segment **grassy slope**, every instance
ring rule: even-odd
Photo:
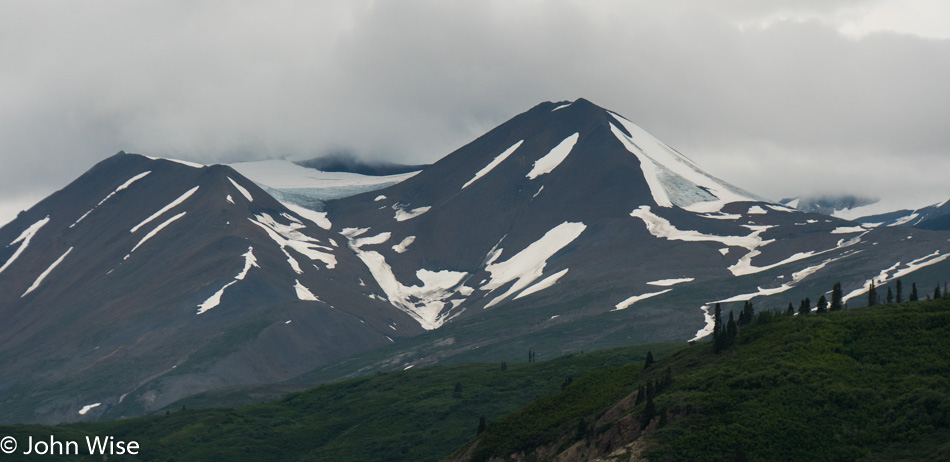
[[[731,350],[715,356],[709,343],[694,345],[660,360],[653,371],[673,370],[674,383],[656,397],[656,409],[667,412],[671,421],[647,438],[650,460],[950,460],[950,300],[854,309],[828,314],[789,318],[782,316],[769,323],[748,327]],[[590,422],[619,399],[633,392],[645,376],[636,364],[596,371],[556,395],[544,398],[490,425],[472,454],[474,461],[525,450],[529,453],[539,445],[573,443],[579,418]],[[642,416],[644,403],[629,411]],[[603,424],[595,432],[607,431]]]
[[[507,370],[502,372],[499,364],[468,364],[426,368],[379,374],[322,386],[305,392],[293,394],[277,402],[236,408],[178,411],[168,415],[125,420],[65,425],[57,427],[31,426],[0,426],[0,435],[14,435],[23,447],[29,435],[41,439],[53,433],[58,440],[82,441],[85,435],[114,435],[117,439],[138,441],[143,449],[138,458],[113,458],[109,460],[332,460],[336,461],[393,460],[420,461],[440,459],[474,437],[480,415],[495,420],[540,397],[556,393],[567,377],[578,377],[589,372],[625,363],[642,361],[648,349],[659,355],[681,348],[682,344],[636,346],[569,356],[536,363],[509,363]],[[462,393],[454,393],[456,383],[462,383]],[[42,460],[54,460],[58,458],[47,456]],[[78,460],[74,455],[63,459]]]

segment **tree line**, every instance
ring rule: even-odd
[[[723,314],[720,304],[716,303],[714,309],[713,344],[716,353],[732,346],[743,327],[754,322],[762,323],[770,321],[774,317],[780,315],[775,311],[761,311],[757,315],[751,301],[745,301],[744,306],[737,318],[731,309],[727,321],[723,322]],[[869,281],[867,297],[867,306],[873,306],[883,303],[890,304],[904,302],[903,285],[901,279],[896,279],[894,291],[889,284],[883,302],[873,280]],[[821,294],[815,306],[814,312],[820,314],[840,310],[847,307],[840,282],[833,285],[830,302],[825,294]],[[807,297],[800,301],[797,311],[791,301],[784,313],[786,316],[805,315],[812,312],[811,299]],[[950,298],[947,283],[943,283],[943,290],[939,282],[934,289],[932,299]],[[912,302],[921,300],[915,283],[912,284],[906,301]],[[931,294],[926,294],[926,299],[931,299]]]

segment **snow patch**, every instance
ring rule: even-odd
[[[481,289],[491,292],[513,281],[511,287],[503,294],[490,301],[484,308],[488,308],[497,304],[512,294],[522,290],[531,284],[541,276],[547,260],[563,248],[572,242],[586,229],[586,224],[565,222],[548,231],[537,241],[527,247],[504,262],[490,264],[485,268],[491,275],[490,279]],[[501,248],[495,257],[500,254]]]
[[[373,200],[376,202],[381,201],[387,199],[387,196],[383,195],[379,195]]]
[[[388,241],[391,236],[391,232],[384,232],[377,235],[369,237],[361,238],[353,240],[351,244],[353,247],[360,248],[369,245],[379,245],[384,243]]]
[[[659,292],[647,293],[635,296],[630,297],[621,302],[616,305],[615,309],[610,311],[617,311],[625,309],[637,302],[660,295],[664,294],[673,290],[674,289],[667,289]]]
[[[163,160],[180,164],[188,166],[194,168],[204,168],[205,165],[193,162],[182,160],[170,158],[157,157],[149,156],[143,156],[152,160]]]
[[[629,215],[642,219],[650,233],[656,237],[672,240],[695,242],[718,242],[728,246],[735,246],[744,248],[751,251],[760,246],[773,242],[773,240],[765,241],[758,235],[768,227],[757,227],[752,234],[745,236],[722,236],[707,234],[692,230],[679,230],[667,220],[652,213],[650,206],[641,206]]]
[[[68,254],[72,252],[73,247],[71,247],[56,260],[45,270],[41,273],[33,283],[21,296],[21,299],[36,289],[51,272],[65,259]]]
[[[446,270],[436,271],[421,269],[416,272],[416,276],[422,285],[406,286],[397,280],[390,265],[386,262],[385,257],[377,252],[363,250],[361,246],[384,242],[383,236],[388,239],[390,233],[383,233],[372,238],[354,239],[354,237],[364,233],[368,228],[361,229],[349,228],[343,232],[349,238],[349,246],[364,263],[392,305],[410,315],[426,330],[431,330],[439,327],[450,318],[451,310],[443,312],[446,307],[446,300],[462,290],[462,281],[469,273]]]
[[[196,315],[202,314],[213,308],[217,307],[220,303],[221,298],[226,289],[237,282],[236,280],[229,282],[216,292],[210,297],[197,307],[200,308],[197,310]]]
[[[552,286],[562,277],[568,272],[567,268],[542,280],[527,288],[514,298],[516,300],[521,298],[538,292]]]
[[[551,112],[553,112],[563,108],[565,108],[571,105],[573,103],[565,103],[567,104],[562,104],[554,108]]]
[[[133,183],[146,176],[152,172],[150,171],[146,171],[135,176],[128,180],[117,188],[103,199],[95,206],[70,225],[69,228],[73,228],[96,209],[119,192],[129,187]]]
[[[576,143],[579,137],[579,132],[574,134],[563,140],[543,157],[535,161],[531,170],[525,177],[533,180],[540,176],[551,172],[559,165],[563,162],[572,150]]]
[[[491,162],[476,173],[474,177],[464,184],[460,189],[464,189],[488,173],[507,158],[509,156],[520,147],[524,140],[520,140],[503,152],[494,158]]]
[[[758,296],[768,296],[784,292],[794,287],[793,283],[786,283],[778,287],[765,289],[757,286],[757,291],[752,293],[738,295],[725,299],[711,303],[726,303],[742,301],[747,301]]]
[[[162,223],[155,228],[143,237],[124,258],[124,260],[128,259],[131,254],[138,248],[143,244],[153,237],[168,225],[184,216],[188,212],[181,212]]]
[[[797,211],[792,208],[786,207],[780,205],[766,204],[766,208],[767,207],[775,211],[786,212],[792,213]]]
[[[727,255],[729,253],[730,249],[728,248],[720,248],[719,251],[723,256]]]
[[[226,201],[232,204],[235,204],[231,195],[227,195],[226,197]]]
[[[7,269],[23,252],[28,246],[34,235],[46,224],[50,221],[50,217],[46,215],[46,217],[36,222],[23,231],[19,236],[8,245],[13,245],[22,242],[15,252],[13,254],[0,269],[0,273]]]
[[[715,323],[714,314],[710,314],[710,307],[707,305],[703,305],[700,310],[703,312],[705,324],[703,328],[699,329],[694,337],[689,341],[691,342],[696,341],[705,337],[713,333],[715,327]]]
[[[318,212],[299,205],[288,202],[283,202],[282,200],[281,204],[298,215],[311,221],[324,230],[331,230],[332,224],[327,217],[327,212]]]
[[[253,202],[253,198],[247,189],[246,189],[240,185],[234,180],[232,178],[228,177],[228,179],[232,184],[249,202]]]
[[[392,208],[396,211],[394,218],[400,222],[408,220],[416,217],[426,212],[431,209],[431,206],[426,206],[413,209],[409,211],[405,210],[404,205],[400,204],[394,204]]]
[[[134,233],[141,228],[162,215],[169,210],[179,205],[190,197],[198,190],[200,186],[195,186],[195,187],[187,191],[176,199],[159,210],[132,228],[130,229],[130,233]]]
[[[295,284],[294,288],[297,296],[299,300],[306,301],[321,301],[313,293],[298,280],[295,280]]]
[[[393,250],[400,254],[406,252],[408,246],[412,244],[415,240],[415,236],[408,236],[399,243],[399,244],[392,246]]]
[[[647,282],[646,284],[656,286],[667,287],[682,283],[690,282],[694,281],[694,278],[685,278],[665,279]]]
[[[96,403],[92,404],[89,404],[82,407],[78,412],[79,415],[84,415],[90,411],[91,410],[101,405],[101,403]]]
[[[831,231],[831,234],[848,234],[860,232],[864,232],[866,230],[861,226],[853,226],[847,227],[841,226],[843,227],[837,227]]]
[[[767,211],[761,207],[757,205],[752,206],[748,209],[747,214],[767,214]]]
[[[304,273],[298,263],[286,249],[290,248],[312,260],[318,260],[324,263],[327,269],[334,269],[337,262],[336,257],[331,253],[333,249],[320,244],[318,240],[300,232],[305,226],[299,223],[292,223],[286,226],[274,220],[269,214],[254,215],[256,219],[248,218],[251,222],[263,229],[274,242],[278,244],[287,258],[292,269],[298,274]]]
[[[260,268],[253,253],[253,247],[249,246],[247,252],[241,255],[245,258],[245,263],[243,268],[234,278],[234,280],[229,282],[201,304],[199,305],[196,314],[197,316],[209,310],[218,306],[221,298],[226,289],[237,282],[244,279],[248,273],[251,267],[255,267]]]
[[[698,216],[705,218],[723,220],[734,220],[738,219],[743,216],[739,214],[731,214],[720,212],[716,213],[718,214],[713,214],[709,213]]]

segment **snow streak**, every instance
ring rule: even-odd
[[[200,186],[196,186],[189,190],[176,199],[135,226],[131,228],[130,233],[135,233],[139,229],[159,217],[166,212],[180,204],[193,195],[198,190]]]
[[[503,152],[497,156],[486,166],[476,173],[474,177],[464,184],[460,189],[464,189],[488,173],[520,147],[524,140],[520,140]],[[379,197],[385,197],[384,195]]]
[[[51,272],[60,264],[73,249],[73,247],[71,247],[55,261],[44,271],[40,274],[30,287],[21,295],[21,299],[36,289]]]
[[[46,224],[50,221],[50,216],[45,217],[30,226],[25,230],[13,241],[8,245],[13,245],[22,242],[22,243],[13,254],[0,269],[0,273],[7,269],[23,252],[28,246],[34,235]]]

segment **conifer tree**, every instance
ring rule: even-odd
[[[871,280],[869,285],[868,298],[868,306],[873,306],[877,304],[877,294],[875,285],[873,280]]]
[[[842,309],[843,305],[842,298],[843,300],[843,293],[840,281],[834,285],[832,292],[832,297],[831,302],[829,308],[830,311],[836,311]]]
[[[652,396],[649,396],[646,403],[641,421],[641,426],[646,427],[655,416],[656,412],[654,401]]]
[[[886,297],[886,303],[888,304],[892,304],[893,302],[893,294],[892,290],[890,286],[889,285],[887,290]]]
[[[827,312],[828,302],[824,294],[822,294],[819,299],[817,305],[817,313],[823,313]]]
[[[940,286],[938,283],[936,287],[935,287],[933,299],[936,300],[941,298]]]
[[[786,311],[786,315],[791,316],[793,316],[795,312],[794,309],[793,305],[790,301],[788,307]]]
[[[665,370],[661,384],[664,390],[671,386],[673,381],[672,374],[670,365]]]
[[[810,310],[810,305],[807,301],[807,299],[803,299],[800,303],[799,310],[799,315],[803,315],[807,314]]]
[[[635,401],[635,405],[637,405],[641,403],[645,400],[646,391],[645,387],[641,384],[638,388],[637,396]]]
[[[918,301],[918,295],[916,287],[916,283],[912,283],[912,286],[908,301],[915,302],[913,301]]]
[[[653,381],[648,381],[646,387],[646,400],[648,401],[652,401],[655,396],[656,390]]]
[[[648,351],[645,362],[644,366],[644,370],[650,367],[655,363],[654,358],[652,354],[652,351]]]
[[[754,310],[753,305],[751,301],[746,301],[745,304],[743,314],[745,318],[745,321],[743,325],[751,324],[754,319]]]
[[[725,346],[728,347],[732,345],[738,333],[738,330],[734,318],[733,313],[734,312],[730,311],[729,317],[726,329],[726,337]]]
[[[903,300],[902,289],[902,283],[900,279],[896,279],[896,289],[895,302],[900,304]]]

